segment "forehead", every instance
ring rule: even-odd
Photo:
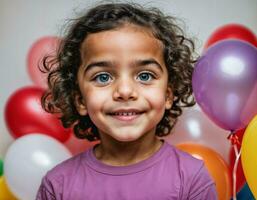
[[[114,29],[100,32],[91,34],[89,34],[83,42],[81,50],[82,58],[83,60],[87,60],[93,57],[99,57],[103,56],[108,57],[122,58],[127,57],[127,58],[132,57],[139,57],[139,58],[143,56],[147,57],[155,57],[163,60],[163,45],[161,41],[155,38],[151,30],[147,28],[142,27],[135,25],[124,25],[124,26]]]

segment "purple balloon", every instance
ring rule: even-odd
[[[257,113],[257,48],[250,44],[239,40],[224,40],[217,43],[210,47],[200,58],[196,64],[193,75],[192,81],[195,98],[202,109],[212,121],[222,128],[227,130],[234,131],[245,127]]]

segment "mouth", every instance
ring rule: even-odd
[[[120,121],[125,121],[127,122],[132,121],[136,119],[144,113],[144,111],[134,110],[119,110],[112,112],[108,113],[108,115],[109,115],[115,119],[119,120]]]

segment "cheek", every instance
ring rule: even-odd
[[[165,109],[165,93],[161,90],[151,90],[153,91],[149,91],[144,94],[145,97],[153,108],[154,108],[161,111]]]
[[[91,114],[95,114],[96,112],[97,111],[101,111],[104,106],[107,100],[110,96],[109,92],[107,91],[101,91],[96,89],[92,89],[88,88],[86,93],[85,95],[86,105],[89,115]]]

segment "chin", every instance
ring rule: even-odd
[[[135,137],[134,135],[134,137],[130,136],[125,137],[121,137],[117,136],[119,137],[113,137],[114,139],[120,142],[132,142],[137,140],[138,138],[139,140],[139,137]]]

